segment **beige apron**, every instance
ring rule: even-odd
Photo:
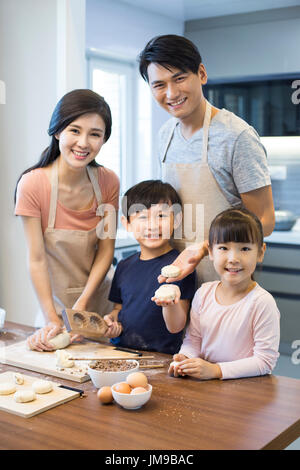
[[[48,226],[44,234],[44,238],[48,264],[48,268],[54,302],[57,313],[60,317],[63,307],[72,308],[74,304],[81,294],[86,284],[96,255],[98,239],[96,232],[96,228],[88,231],[79,230],[55,229],[55,223],[58,192],[58,164],[57,160],[53,163],[51,178],[51,196],[48,223]],[[113,272],[112,266],[107,275],[94,294],[87,307],[89,311],[97,312],[102,316],[110,312],[113,306],[108,300],[108,298]],[[102,198],[97,175],[97,168],[91,168],[88,166],[87,171],[95,193],[98,205],[96,215],[100,215]]]
[[[181,198],[183,205],[183,214],[182,235],[182,239],[176,239],[177,235],[176,230],[171,244],[180,251],[192,244],[202,242],[207,239],[211,222],[218,213],[230,207],[229,203],[222,192],[211,171],[208,164],[208,138],[211,115],[211,107],[210,103],[206,101],[206,107],[203,126],[203,135],[202,158],[200,162],[192,163],[169,163],[165,162],[168,149],[172,139],[176,125],[178,121],[174,119],[174,125],[169,136],[162,159],[162,166],[163,180],[171,184],[177,191]],[[207,255],[200,263],[197,268],[198,284],[218,279],[212,263]]]

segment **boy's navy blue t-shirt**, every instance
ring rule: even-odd
[[[156,291],[160,286],[157,279],[161,272],[161,267],[171,264],[176,259],[179,254],[177,250],[173,249],[165,254],[156,258],[148,260],[141,260],[139,252],[119,262],[116,269],[110,292],[109,299],[113,302],[122,304],[122,308],[119,313],[118,320],[122,325],[123,329],[122,333],[119,337],[112,340],[114,344],[125,347],[144,350],[155,351],[170,354],[174,354],[178,352],[182,343],[183,337],[183,331],[173,334],[168,331],[163,318],[162,307],[157,306],[151,299]],[[181,291],[181,299],[192,299],[196,290],[196,273],[194,272],[180,281],[176,282]]]

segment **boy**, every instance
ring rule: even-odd
[[[109,298],[115,304],[112,312],[104,317],[109,329],[106,336],[117,339],[111,341],[120,346],[137,349],[156,351],[169,354],[173,354],[179,350],[182,342],[184,328],[192,299],[196,289],[196,276],[194,272],[181,281],[176,283],[176,297],[172,305],[184,315],[172,315],[168,306],[169,302],[161,302],[153,296],[159,285],[157,278],[161,272],[161,268],[172,263],[178,255],[178,251],[173,249],[170,243],[170,239],[174,231],[181,223],[181,201],[175,189],[170,185],[159,180],[150,180],[139,183],[127,191],[122,201],[122,223],[126,230],[133,233],[140,246],[141,251],[123,260],[118,265],[113,280]],[[179,317],[184,318],[180,323],[173,320]]]

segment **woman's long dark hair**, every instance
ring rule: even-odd
[[[55,135],[63,130],[72,122],[82,115],[89,113],[95,113],[101,116],[105,124],[105,131],[104,140],[106,143],[110,136],[111,132],[112,121],[110,109],[104,98],[91,90],[87,89],[78,89],[70,92],[63,96],[57,104],[51,118],[48,133],[51,138],[50,144],[42,153],[38,162],[23,172],[20,176],[17,182],[14,195],[14,202],[16,203],[17,186],[22,176],[30,171],[38,168],[42,168],[47,166],[57,159],[60,154],[59,147],[59,143],[55,136]],[[94,159],[93,161],[88,164],[91,166],[99,166]]]

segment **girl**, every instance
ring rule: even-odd
[[[96,311],[102,315],[111,311],[111,305],[107,300],[110,283],[106,275],[111,266],[114,250],[114,229],[108,237],[99,235],[100,218],[108,208],[111,219],[110,229],[115,226],[119,192],[119,179],[112,171],[97,164],[95,159],[102,146],[109,138],[111,131],[111,115],[109,107],[102,97],[90,90],[83,89],[73,91],[65,95],[58,103],[52,116],[48,132],[51,137],[51,144],[42,154],[39,162],[22,174],[17,184],[15,199],[15,214],[22,217],[29,254],[29,269],[34,288],[40,304],[44,318],[44,326],[28,339],[29,348],[40,351],[53,349],[48,340],[58,334],[62,329],[61,312],[64,307]]]
[[[253,280],[253,275],[257,262],[262,262],[266,246],[263,241],[262,225],[257,217],[245,209],[228,209],[216,216],[211,225],[209,235],[209,255],[221,280],[204,283],[196,293],[192,303],[190,324],[179,353],[174,355],[174,362],[170,364],[169,373],[175,376],[186,375],[201,379],[210,379],[217,378],[228,379],[269,374],[275,366],[278,356],[279,338],[280,334],[279,325],[280,315],[273,297]]]

